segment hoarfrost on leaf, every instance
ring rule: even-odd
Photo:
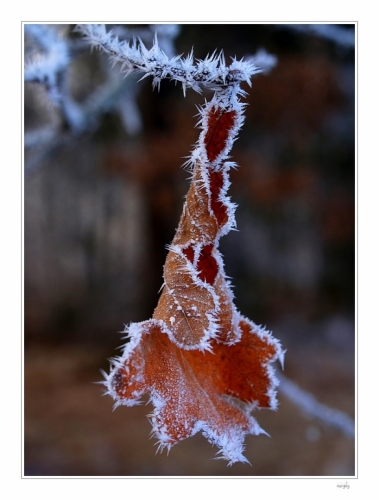
[[[215,90],[213,98],[199,109],[201,133],[187,164],[191,167],[191,182],[177,230],[169,249],[164,268],[162,292],[152,318],[145,322],[129,325],[129,340],[121,357],[115,360],[105,382],[109,394],[120,404],[135,405],[144,393],[149,393],[154,409],[150,419],[160,449],[170,449],[174,444],[199,432],[220,448],[220,457],[228,460],[229,464],[248,461],[243,455],[245,435],[264,432],[250,413],[255,408],[277,409],[276,389],[277,383],[272,364],[283,355],[280,343],[267,331],[259,327],[238,312],[233,302],[233,295],[224,268],[222,256],[218,249],[220,238],[235,227],[235,206],[226,194],[230,185],[229,170],[236,165],[230,161],[229,153],[242,125],[245,106],[239,99],[245,94],[239,84],[250,81],[251,76],[262,71],[251,61],[233,60],[231,65],[227,66],[222,52],[209,55],[203,60],[194,60],[192,51],[186,58],[168,56],[160,49],[156,37],[150,50],[141,40],[120,44],[114,35],[98,25],[83,25],[79,28],[92,45],[106,51],[114,60],[122,63],[127,72],[137,71],[153,78],[153,86],[158,86],[163,78],[179,81],[185,90],[191,88],[199,92],[202,86]]]

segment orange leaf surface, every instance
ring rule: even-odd
[[[242,333],[239,343],[228,345],[212,340],[212,351],[184,350],[175,345],[165,333],[160,322],[152,320],[132,325],[131,343],[127,344],[124,356],[115,362],[115,366],[107,382],[110,394],[117,399],[118,404],[136,404],[140,396],[148,391],[155,408],[150,421],[161,446],[169,448],[174,444],[200,431],[213,443],[219,447],[223,458],[228,459],[230,463],[237,461],[246,461],[242,454],[245,434],[258,434],[263,432],[257,422],[249,413],[254,408],[276,408],[275,383],[270,370],[269,364],[277,359],[281,352],[277,341],[268,333],[241,316],[238,325]],[[237,399],[244,404],[236,404]]]
[[[164,321],[171,332],[171,338],[180,347],[187,349],[205,349],[209,347],[210,340],[216,336],[219,327],[220,297],[231,293],[223,290],[226,286],[221,255],[217,250],[218,240],[228,223],[228,232],[234,223],[234,207],[223,193],[228,186],[227,169],[221,172],[213,171],[198,162],[194,170],[191,184],[177,231],[167,256],[164,271],[164,285],[162,294],[152,318]]]

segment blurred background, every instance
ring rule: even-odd
[[[149,78],[138,83],[134,74],[124,79],[117,64],[113,69],[108,57],[90,49],[70,25],[25,25],[25,81],[24,273],[25,381],[24,454],[25,476],[347,476],[355,474],[355,440],[305,414],[279,391],[279,411],[261,411],[254,416],[270,436],[247,437],[245,454],[253,466],[213,460],[217,451],[200,434],[177,445],[169,453],[157,454],[146,415],[152,411],[150,406],[112,409],[112,398],[102,396],[101,369],[108,371],[110,357],[118,354],[124,324],[150,319],[157,302],[166,250],[174,235],[189,184],[188,173],[181,167],[198,137],[196,107],[213,96],[208,90],[201,95],[189,90],[185,99],[180,86],[164,80],[159,91],[152,90]],[[231,173],[230,196],[237,205],[237,229],[221,239],[220,250],[224,254],[226,274],[232,278],[236,305],[243,314],[272,330],[287,351],[284,374],[320,401],[354,418],[355,406],[355,64],[354,25],[186,25],[112,25],[121,38],[137,31],[150,47],[154,31],[167,54],[188,54],[193,46],[196,59],[223,48],[226,59],[252,55],[262,48],[278,58],[272,73],[254,76],[251,89],[246,85],[246,121],[231,154],[240,167]],[[43,62],[45,74],[37,76]]]

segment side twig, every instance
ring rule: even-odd
[[[280,381],[280,392],[282,393],[308,415],[318,420],[328,426],[339,430],[346,436],[353,439],[355,435],[355,425],[354,421],[349,415],[342,411],[331,408],[326,405],[319,402],[317,400],[314,396],[297,385],[281,374],[278,373],[278,377]]]

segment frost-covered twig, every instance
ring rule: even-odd
[[[195,60],[192,52],[185,58],[178,56],[170,57],[161,49],[156,36],[152,48],[148,50],[141,39],[135,39],[131,42],[122,41],[111,31],[107,32],[105,25],[78,25],[77,29],[83,34],[88,42],[94,47],[100,48],[110,55],[115,62],[119,62],[123,65],[123,69],[127,75],[135,71],[145,73],[144,77],[153,76],[153,87],[159,87],[163,78],[181,82],[184,94],[189,87],[200,93],[202,86],[215,90],[223,87],[238,86],[243,82],[250,84],[250,79],[253,75],[264,71],[253,62],[233,59],[231,66],[226,65],[223,53],[209,55],[203,60]],[[270,64],[270,60],[266,59],[266,64]]]
[[[26,130],[24,144],[28,151],[28,156],[25,163],[25,173],[34,172],[38,162],[43,162],[59,144],[66,144],[69,136],[75,136],[94,131],[105,112],[114,112],[119,114],[125,129],[130,136],[140,132],[143,125],[137,101],[137,96],[141,86],[135,85],[135,81],[123,77],[119,70],[114,69],[108,64],[103,66],[105,81],[83,99],[79,101],[74,97],[72,81],[76,70],[73,65],[77,57],[90,47],[82,38],[70,38],[68,27],[59,27],[55,25],[33,24],[25,24],[25,57],[24,82],[37,84],[45,89],[49,107],[44,106],[45,117],[48,121]],[[156,32],[167,54],[173,55],[175,51],[174,42],[181,29],[178,25],[151,25],[144,28],[128,28],[124,26],[115,26],[114,30],[123,38],[127,36],[141,36],[147,43],[151,43]],[[54,107],[55,113],[53,118],[52,107]],[[38,147],[38,154],[35,154]]]
[[[53,128],[49,126],[44,126],[46,127],[41,127],[37,129],[32,130],[24,134],[24,147],[27,149],[38,147],[52,140],[56,133]]]
[[[289,399],[305,412],[309,416],[317,419],[326,425],[337,429],[350,438],[354,438],[355,432],[355,426],[354,421],[350,416],[343,412],[329,407],[328,406],[318,402],[314,396],[308,392],[302,389],[297,385],[281,374],[279,375],[280,383],[280,391]]]
[[[25,24],[25,32],[32,36],[43,50],[43,54],[38,54],[33,60],[26,62],[24,73],[24,78],[25,82],[36,82],[44,85],[48,92],[53,103],[59,105],[62,99],[62,94],[60,86],[60,77],[65,71],[71,60],[69,54],[68,46],[65,40],[58,37],[54,30],[45,25],[39,25]]]
[[[328,24],[291,24],[289,25],[278,25],[278,27],[285,27],[297,31],[304,33],[321,37],[332,42],[341,47],[351,49],[355,47],[355,35],[354,30],[347,29],[343,27],[338,25]]]
[[[24,78],[25,82],[33,82],[42,84],[45,88],[52,104],[59,109],[64,123],[74,132],[81,132],[85,127],[85,123],[83,113],[80,105],[72,98],[68,81],[68,68],[72,61],[70,45],[67,39],[59,36],[56,30],[52,27],[40,24],[25,24],[25,32],[31,36],[37,43],[43,51],[34,55],[32,59],[26,62],[24,72]]]

